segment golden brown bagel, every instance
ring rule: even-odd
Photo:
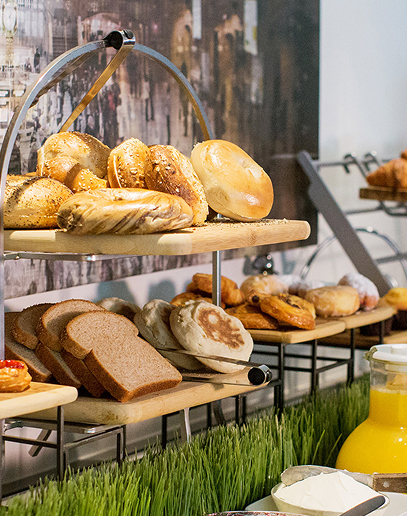
[[[195,172],[190,160],[174,147],[169,145],[154,145],[150,147],[152,163],[152,168],[146,172],[145,179],[149,189],[155,190],[179,196],[185,200],[192,208],[194,213],[194,218],[193,225],[200,225],[204,223],[208,214],[208,207],[203,186]]]
[[[142,142],[134,137],[126,140],[112,150],[109,156],[108,161],[107,169],[109,184],[112,188],[148,188],[145,179],[145,174],[151,171],[151,158],[149,148]]]
[[[193,219],[192,209],[181,198],[160,192],[142,189],[118,188],[106,188],[77,193],[63,203],[58,212],[58,226],[73,234],[102,234],[106,233],[121,234],[145,234],[190,227]]]
[[[203,185],[208,204],[213,210],[223,215],[239,221],[250,221],[260,219],[268,215],[272,207],[274,198],[272,182],[266,173],[248,154],[235,144],[222,140],[208,140],[195,145],[191,155],[191,162],[197,174]]]
[[[106,178],[107,174],[107,162],[110,152],[110,148],[105,145],[96,138],[88,134],[72,131],[74,132],[64,132],[51,135],[44,143],[37,153],[37,175],[43,175],[43,168],[46,161],[54,158],[59,155],[69,156],[77,160],[83,168],[88,169],[99,178]]]

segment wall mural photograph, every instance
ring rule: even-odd
[[[316,236],[316,213],[305,192],[305,177],[295,161],[295,154],[304,148],[316,156],[318,148],[318,74],[319,6],[316,0],[301,2],[278,0],[129,0],[80,2],[76,0],[1,0],[0,141],[2,141],[13,111],[27,88],[53,59],[79,45],[101,39],[113,30],[129,29],[135,34],[136,42],[156,50],[172,61],[192,84],[203,104],[216,138],[232,141],[241,147],[265,169],[273,181],[276,199],[269,217],[308,220]],[[135,137],[147,144],[171,144],[189,157],[194,144],[202,139],[200,128],[186,95],[165,69],[133,50],[124,62],[70,128],[91,134],[112,148],[128,138]],[[30,110],[20,130],[12,156],[9,173],[22,174],[35,171],[38,150],[48,136],[58,131],[117,51],[108,49],[92,57],[45,95]],[[149,272],[165,265],[162,258],[149,258],[150,266],[142,268],[142,260],[122,259],[134,263],[126,273]],[[118,267],[110,263],[105,278],[112,279],[119,275]],[[86,265],[89,282],[96,273],[95,265]],[[197,263],[198,256],[176,262]],[[49,265],[48,282],[53,274],[55,265]],[[305,245],[316,243],[312,235]]]

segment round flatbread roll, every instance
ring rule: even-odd
[[[208,295],[203,295],[192,292],[182,292],[174,297],[170,302],[172,305],[177,306],[182,306],[186,304],[188,302],[192,300],[202,300],[211,303],[213,302],[211,297]],[[225,304],[223,302],[223,307],[221,303],[222,308],[225,308]]]
[[[74,131],[72,132],[62,132],[51,135],[44,143],[37,153],[37,175],[44,175],[43,170],[44,165],[47,160],[51,160],[60,155],[70,156],[79,162],[83,169],[88,169],[98,177],[103,179],[107,177],[107,162],[111,149],[96,138],[88,134]]]
[[[202,225],[205,221],[208,215],[208,205],[203,186],[196,173],[189,159],[174,147],[169,145],[154,145],[150,147],[152,166],[145,174],[146,185],[150,189],[180,196],[191,206],[194,214],[193,225]]]
[[[162,351],[160,348],[167,348],[184,349],[175,337],[171,329],[169,320],[171,313],[176,307],[160,299],[156,299],[145,304],[143,308],[135,314],[134,322],[142,336],[155,348],[159,348],[159,352],[175,366],[187,370],[197,370],[202,368],[202,364],[192,356]]]
[[[273,187],[270,177],[248,154],[235,144],[222,140],[208,140],[195,145],[191,155],[191,161],[195,171],[203,185],[207,201],[210,207],[218,213],[235,220],[244,221],[258,220],[267,216],[272,208],[274,197]]]
[[[145,175],[149,173],[152,167],[150,151],[148,147],[142,142],[134,137],[126,140],[112,150],[109,155],[108,159],[107,170],[109,185],[113,188],[148,188],[145,179]]]
[[[328,286],[310,290],[305,294],[305,299],[313,304],[315,308],[317,316],[321,317],[344,316],[352,315],[354,313],[359,309],[360,305],[358,290],[350,286],[340,285]]]
[[[4,200],[4,227],[16,229],[43,228],[57,228],[57,213],[60,207],[72,194],[70,189],[55,179],[44,177],[7,176]]]
[[[72,234],[82,235],[103,234],[146,234],[185,228],[191,226],[193,217],[192,210],[181,198],[160,192],[142,189],[118,188],[108,188],[87,191],[75,194],[66,202],[62,204],[59,210],[57,219],[59,227]]]
[[[183,306],[174,308],[170,316],[170,325],[173,333],[184,348],[195,353],[220,356],[248,361],[253,349],[253,340],[250,334],[244,327],[240,320],[226,313],[222,308],[203,301],[192,301]],[[203,358],[199,358],[200,362],[214,370],[225,373],[231,373],[241,370],[245,366]]]

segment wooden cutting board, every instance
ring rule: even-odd
[[[395,190],[389,187],[372,187],[361,188],[359,191],[359,196],[361,199],[365,199],[382,201],[386,201],[407,202],[407,189],[399,189]]]
[[[263,342],[291,344],[307,342],[313,340],[318,339],[340,333],[345,330],[345,324],[341,321],[329,320],[317,318],[316,321],[316,326],[314,330],[289,329],[285,330],[248,330],[250,333],[254,341]]]
[[[182,381],[177,387],[160,391],[140,397],[126,403],[122,403],[110,398],[102,398],[80,397],[75,401],[64,408],[65,422],[117,425],[121,425],[138,422],[179,411],[189,407],[193,407],[236,395],[253,391],[266,386],[254,386],[234,384],[219,384]],[[56,409],[50,410],[42,410],[29,416],[42,419],[56,420]],[[247,381],[247,370],[238,373],[222,375],[225,381]]]
[[[0,419],[18,416],[40,410],[52,408],[71,403],[77,399],[78,393],[77,389],[73,387],[35,382],[31,382],[29,388],[20,393],[0,393]]]
[[[120,255],[185,255],[222,250],[242,248],[308,239],[310,232],[309,222],[281,219],[268,219],[257,222],[218,222],[208,223],[202,226],[189,228],[175,232],[159,233],[144,235],[89,235],[77,236],[66,233],[61,230],[5,230],[4,235],[4,251],[14,251],[89,254]]]
[[[330,318],[327,320],[334,320],[341,321],[345,324],[345,328],[348,329],[356,328],[379,322],[388,319],[394,315],[395,311],[394,307],[388,306],[381,306],[367,312],[359,311],[354,314],[349,316],[341,317]]]

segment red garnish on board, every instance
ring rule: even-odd
[[[16,360],[0,360],[0,369],[8,367],[18,369],[23,369],[24,367],[24,363]]]

